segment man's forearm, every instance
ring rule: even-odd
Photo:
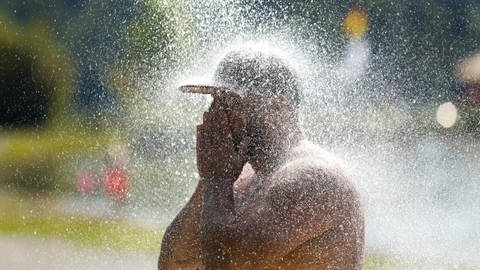
[[[199,236],[200,230],[200,221],[204,188],[202,180],[197,187],[189,202],[184,207],[168,227],[163,237],[160,255],[158,263],[158,269],[198,269],[194,266],[198,266],[202,259]]]
[[[231,263],[230,248],[234,241],[235,234],[231,234],[231,229],[235,223],[235,216],[233,194],[233,182],[229,179],[217,179],[208,181],[205,185],[204,197],[203,202],[204,207],[202,211],[201,222],[201,244],[203,249],[209,251],[205,254],[205,265],[207,269],[229,269]]]
[[[234,210],[233,184],[234,180],[230,179],[216,179],[214,180],[207,180],[205,184],[203,203],[205,206],[202,212],[202,220],[208,221],[209,223],[216,222],[220,222],[224,224],[232,221],[231,218],[233,218]]]

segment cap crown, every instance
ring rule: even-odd
[[[216,85],[229,88],[242,94],[247,91],[252,91],[259,94],[266,95],[283,95],[290,104],[297,106],[300,102],[298,79],[295,72],[285,59],[271,52],[265,52],[247,48],[243,49],[234,50],[226,54],[217,67],[214,79]]]

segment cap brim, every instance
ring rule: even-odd
[[[223,87],[216,86],[210,85],[183,85],[179,87],[179,90],[185,93],[190,93],[209,94],[216,94],[222,91],[223,91],[227,90]]]

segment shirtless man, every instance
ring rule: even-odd
[[[239,93],[219,91],[214,94],[214,99],[209,111],[204,113],[203,123],[197,127],[197,163],[200,181],[190,200],[166,230],[162,243],[158,269],[331,269],[353,270],[362,268],[364,243],[364,223],[363,212],[357,190],[333,157],[326,152],[306,141],[298,120],[298,87],[295,75],[284,59],[274,54],[246,49],[242,49],[228,53],[218,66],[214,81],[224,89],[230,89]]]

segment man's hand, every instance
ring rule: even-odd
[[[203,123],[197,126],[197,166],[201,179],[222,179],[235,181],[239,175],[246,161],[246,155],[249,138],[240,136],[242,132],[242,117],[235,114],[235,108],[241,105],[241,97],[233,93],[223,93],[215,96],[209,111],[204,113],[203,118]]]

